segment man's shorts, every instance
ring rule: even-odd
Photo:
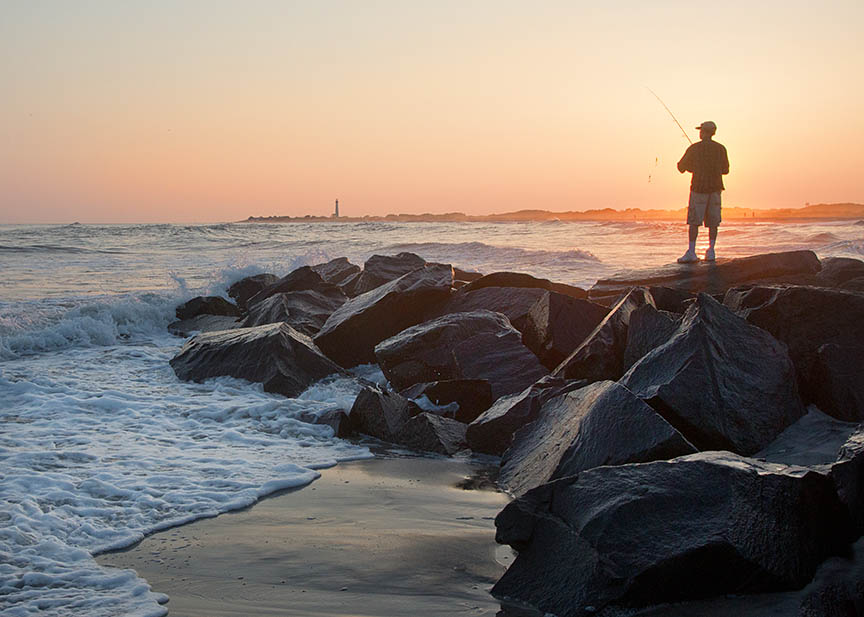
[[[719,225],[721,221],[721,192],[705,193],[699,193],[691,191],[690,193],[687,217],[687,221],[688,225],[699,225],[703,224],[707,227],[715,227]]]

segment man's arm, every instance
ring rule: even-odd
[[[692,155],[693,145],[691,145],[685,152],[681,159],[678,163],[677,166],[680,173],[689,172],[693,172],[694,170],[692,165],[692,161],[693,157]]]
[[[727,152],[725,146],[724,146],[722,150],[723,159],[722,174],[725,175],[729,173],[729,164]]]

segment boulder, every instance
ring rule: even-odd
[[[864,292],[864,277],[860,277],[858,278],[852,279],[845,282],[840,285],[840,288],[847,291],[856,292]]]
[[[200,315],[217,315],[239,317],[241,313],[238,307],[221,297],[215,296],[204,297],[200,296],[192,299],[180,305],[175,309],[175,313],[178,320],[188,320],[196,317]]]
[[[529,310],[520,329],[525,345],[537,355],[543,365],[550,370],[554,369],[578,347],[609,313],[609,308],[592,302],[563,295],[556,292],[545,291]]]
[[[672,264],[658,268],[623,271],[607,279],[600,280],[588,291],[589,299],[603,303],[609,302],[633,286],[661,286],[689,293],[722,294],[732,287],[759,282],[779,282],[815,280],[815,276],[822,266],[813,251],[804,250],[760,255],[711,263],[689,264]]]
[[[263,273],[243,278],[230,286],[227,293],[236,302],[237,306],[243,310],[247,309],[247,304],[248,300],[264,289],[276,283],[280,279],[275,275],[267,273]]]
[[[694,446],[643,401],[615,382],[602,381],[551,399],[542,406],[536,420],[515,432],[511,446],[502,458],[499,483],[517,497],[551,480],[574,475],[597,466],[665,460],[697,452]]]
[[[324,281],[336,285],[343,285],[347,280],[361,271],[360,267],[354,264],[350,263],[346,257],[340,257],[325,263],[312,266],[312,269],[321,276]]]
[[[324,281],[320,275],[309,266],[304,266],[293,271],[273,284],[265,288],[247,300],[247,307],[252,307],[256,304],[276,294],[300,291],[313,290],[328,295],[338,292],[335,285]]]
[[[587,298],[587,292],[581,288],[560,283],[555,283],[545,279],[537,278],[527,274],[510,272],[496,272],[478,278],[465,287],[465,291],[473,291],[484,288],[489,287],[534,288],[552,291],[575,298]]]
[[[415,400],[425,396],[434,405],[444,407],[454,403],[458,406],[453,415],[455,419],[466,424],[471,422],[492,405],[493,401],[492,389],[488,379],[455,379],[416,384],[400,392],[402,396]]]
[[[840,287],[846,282],[864,277],[864,261],[859,259],[836,257],[829,257],[821,260],[821,269],[817,275],[818,284],[833,287]]]
[[[474,281],[482,277],[484,275],[482,273],[474,271],[468,271],[455,267],[454,268],[454,277],[455,281],[462,282],[466,284],[470,282]]]
[[[524,603],[560,617],[588,616],[607,607],[633,607],[723,594],[796,589],[806,584],[824,559],[843,550],[852,537],[848,517],[828,477],[805,468],[760,462],[725,452],[703,452],[667,461],[599,467],[537,487],[508,505],[496,518],[496,540],[520,551],[515,561],[491,591],[496,597]]]
[[[265,391],[278,393],[290,397],[296,397],[314,383],[329,375],[342,372],[340,368],[322,354],[308,337],[298,332],[285,323],[201,334],[188,341],[170,363],[179,379],[199,382],[216,376],[229,376],[263,384]]]
[[[185,338],[195,333],[212,332],[217,331],[228,330],[240,327],[240,323],[237,317],[232,316],[203,314],[192,318],[173,322],[168,325],[168,331],[172,334]]]
[[[563,379],[584,379],[589,381],[616,380],[624,373],[624,355],[627,339],[630,316],[635,309],[645,304],[654,304],[650,294],[645,288],[633,288],[626,293],[612,308],[607,315],[576,349],[556,367],[552,374]]]
[[[394,387],[401,390],[418,383],[455,379],[486,379],[491,386],[493,399],[522,390],[548,373],[535,355],[522,344],[520,334],[503,314],[486,311],[476,311],[467,313],[454,313],[408,328],[375,346],[375,356],[385,376]]]
[[[691,302],[696,299],[696,294],[672,288],[660,286],[650,286],[649,290],[656,306],[660,310],[675,313],[683,314],[686,310]]]
[[[452,294],[448,301],[426,316],[430,319],[444,315],[482,310],[496,312],[506,315],[512,326],[522,333],[528,324],[528,315],[534,306],[547,292],[541,289],[529,288],[495,287],[486,287],[472,291],[467,290],[467,286],[462,286],[457,293]]]
[[[312,424],[316,424],[327,425],[331,427],[336,437],[348,437],[351,433],[349,416],[342,409],[331,409],[319,414],[308,412],[303,412],[297,417],[300,421]]]
[[[864,339],[864,295],[845,291],[807,286],[734,288],[725,295],[724,304],[787,345],[798,375],[800,392],[806,402],[819,401],[821,410],[842,419],[864,419],[864,408],[837,407],[839,400],[851,404],[860,399],[862,385],[860,368],[839,366],[847,359],[854,360],[859,352],[850,348],[859,347]],[[850,397],[837,394],[840,392],[859,393]],[[832,372],[830,379],[826,380],[825,370]],[[824,345],[834,345],[824,349],[821,355],[819,350]]]
[[[451,455],[467,448],[467,444],[465,439],[466,425],[454,419],[443,417],[432,413],[424,412],[413,417],[406,422],[402,429],[399,443],[413,449]]]
[[[588,382],[579,380],[567,380],[546,376],[519,393],[499,398],[493,405],[469,424],[466,435],[470,447],[473,451],[496,455],[501,455],[511,446],[513,435],[519,428],[535,420],[538,416],[540,408],[550,399],[585,386]]]
[[[627,341],[624,352],[623,361],[623,370],[626,371],[641,358],[658,346],[667,342],[677,330],[681,321],[681,316],[674,313],[670,313],[658,310],[650,304],[645,304],[631,312],[627,334]]]
[[[326,355],[338,363],[346,367],[375,362],[374,347],[380,342],[422,321],[429,310],[449,297],[453,280],[452,267],[440,264],[429,264],[346,302],[330,316],[315,338],[315,342]]]
[[[864,425],[839,421],[811,406],[806,415],[778,436],[776,440],[753,456],[767,462],[804,466],[831,477],[840,500],[848,509],[857,535],[864,533]]]
[[[243,323],[243,327],[253,327],[270,323],[285,322],[297,330],[308,336],[314,336],[320,329],[332,313],[348,300],[339,288],[335,286],[324,291],[307,290],[275,294],[253,305]]]
[[[684,315],[681,325],[669,341],[650,352],[630,368],[620,382],[657,410],[696,447],[702,450],[727,450],[746,455],[759,451],[805,413],[795,385],[795,371],[785,346],[760,328],[754,327],[706,294],[701,294]]]
[[[817,349],[812,376],[813,401],[821,409],[842,420],[864,422],[864,346],[859,345],[863,341],[857,340],[858,346],[843,346],[833,343],[824,344]]]
[[[417,255],[409,252],[403,252],[393,256],[374,255],[365,262],[363,270],[353,278],[345,280],[345,293],[352,297],[365,293],[426,265],[426,261]]]
[[[402,432],[405,425],[411,418],[422,411],[415,403],[393,392],[375,387],[364,386],[355,399],[349,417],[351,430],[393,443],[399,443],[402,436]]]

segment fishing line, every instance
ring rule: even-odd
[[[679,128],[686,139],[692,145],[693,143],[689,136],[673,113],[665,103],[651,88],[646,86],[646,89],[648,89],[660,103],[669,114],[673,120]]]

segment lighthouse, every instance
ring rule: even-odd
[[[338,218],[339,216],[339,202],[337,198],[335,201],[335,209],[333,214],[333,218]]]

